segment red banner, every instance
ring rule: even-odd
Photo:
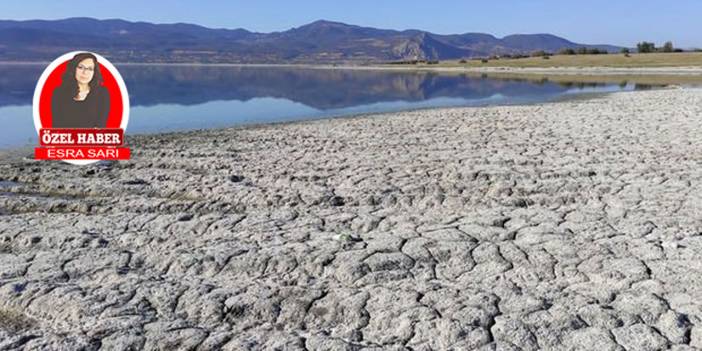
[[[39,141],[41,146],[121,146],[124,142],[123,129],[85,129],[73,128],[69,129],[63,128],[41,128],[39,134]]]
[[[40,160],[128,160],[130,157],[130,149],[125,147],[108,147],[39,147],[35,148],[35,159]]]

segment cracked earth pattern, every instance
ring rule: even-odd
[[[619,93],[602,98],[526,106],[440,109],[246,128],[134,137],[129,140],[135,154],[132,161],[79,167],[61,163],[6,159],[0,166],[0,349],[169,350],[686,350],[702,349],[702,91],[693,89]]]

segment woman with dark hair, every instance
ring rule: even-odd
[[[106,88],[102,86],[102,78],[99,65],[95,56],[89,53],[79,53],[74,56],[68,64],[62,79],[62,83],[53,93],[51,106],[52,114],[52,128],[106,128],[110,107],[109,93]]]

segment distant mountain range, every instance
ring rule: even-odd
[[[538,50],[554,52],[564,48],[588,47],[614,52],[622,49],[616,46],[579,44],[551,34],[527,34],[511,35],[500,39],[488,34],[476,33],[441,35],[419,30],[407,30],[401,31],[371,28],[321,20],[282,32],[256,33],[241,29],[213,29],[191,24],[157,24],[119,20],[100,20],[89,18],[72,18],[61,20],[34,20],[22,21],[0,20],[0,61],[25,61],[50,60],[65,52],[77,50],[87,50],[97,52],[117,62],[280,63],[372,63],[409,60],[440,60],[481,57],[509,54],[525,54]]]

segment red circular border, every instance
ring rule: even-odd
[[[62,82],[62,77],[70,60],[69,60],[56,67],[49,75],[43,86],[40,94],[39,109],[40,119],[42,128],[51,128],[52,124],[51,103],[53,94],[56,88],[60,86]],[[122,120],[123,110],[122,93],[114,77],[106,67],[99,65],[100,72],[103,79],[103,85],[107,90],[110,97],[110,109],[107,121],[106,128],[120,128]]]

